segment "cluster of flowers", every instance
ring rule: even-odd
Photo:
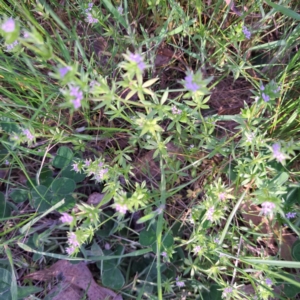
[[[97,19],[93,17],[91,11],[92,11],[93,3],[89,3],[88,6],[89,7],[85,10],[86,16],[86,21],[91,24],[97,23],[98,21]]]
[[[242,29],[243,33],[247,39],[250,39],[251,37],[251,33],[246,26],[243,26]]]
[[[19,144],[23,143],[27,143],[29,144],[33,142],[35,137],[30,131],[31,130],[24,128],[26,129],[21,129],[21,131],[19,133],[13,132],[11,136],[10,135],[10,140],[17,142]]]
[[[70,232],[68,236],[68,243],[69,247],[66,248],[66,251],[68,255],[71,255],[75,253],[77,248],[80,246],[80,243],[78,242],[76,234],[74,232]]]
[[[280,86],[277,86],[275,82],[271,81],[270,83],[265,86],[262,83],[260,86],[261,95],[262,99],[266,102],[268,102],[273,98],[275,98],[278,94],[280,92],[281,88]]]
[[[12,51],[19,43],[17,40],[13,42],[14,43],[8,44],[6,46],[6,51]]]
[[[108,175],[108,171],[109,171],[107,167],[100,159],[94,160],[96,161],[91,161],[91,159],[87,159],[83,162],[81,161],[75,162],[72,166],[74,171],[78,173],[79,172],[83,171],[89,176],[94,176],[93,179],[94,179],[98,182],[100,182],[104,180]]]
[[[5,35],[9,36],[14,33],[17,29],[16,23],[14,19],[12,18],[8,18],[7,20],[2,23],[1,27],[0,27],[4,34]],[[6,44],[6,51],[12,51],[19,43],[16,39],[15,41],[11,41],[11,43]]]
[[[130,53],[129,56],[129,60],[137,65],[138,69],[142,72],[145,70],[146,66],[145,62],[143,61],[143,57],[139,54],[138,53],[134,54],[135,53]]]
[[[177,108],[177,107],[173,105],[172,108],[172,114],[176,115],[180,115],[182,112],[183,111]]]
[[[2,23],[1,28],[4,32],[9,33],[14,32],[16,28],[16,26],[15,22],[13,18],[9,18],[4,22]]]
[[[184,80],[185,82],[185,88],[190,91],[193,92],[195,92],[201,87],[193,81],[193,74],[191,73],[187,75]]]

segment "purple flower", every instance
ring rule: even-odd
[[[64,223],[71,223],[73,221],[73,217],[67,213],[62,213],[62,216],[60,218],[61,222]]]
[[[201,246],[197,245],[194,249],[195,250],[193,250],[195,254],[198,254],[201,250],[202,249]]]
[[[29,130],[30,129],[23,129],[22,132],[26,137],[29,141],[33,141],[34,137]]]
[[[125,205],[116,204],[115,207],[116,211],[120,212],[121,214],[125,214],[127,210],[127,206]]]
[[[166,258],[167,258],[167,253],[166,252],[162,252],[161,255]]]
[[[272,145],[273,154],[275,159],[280,162],[282,163],[284,161],[285,157],[285,156],[280,150],[281,147],[279,143],[276,143]]]
[[[139,54],[130,53],[129,56],[129,58],[131,61],[136,63],[141,72],[143,72],[146,67],[146,66],[143,60],[143,57]]]
[[[227,295],[232,293],[233,290],[232,287],[227,287],[223,290],[222,297],[227,297]]]
[[[25,31],[24,30],[23,37],[25,39],[26,39],[30,37],[30,36],[29,32]]]
[[[270,96],[264,93],[262,93],[262,97],[265,102],[268,102],[270,100]]]
[[[78,98],[74,99],[76,100],[72,100],[72,102],[75,110],[76,109],[77,109],[81,107],[81,100]]]
[[[209,208],[207,212],[207,216],[206,216],[208,220],[212,222],[213,220],[213,216],[215,209],[214,211],[214,207],[210,207],[212,208]]]
[[[67,67],[63,67],[59,69],[59,73],[61,78],[64,78],[67,73],[71,70],[71,67],[69,66],[65,66]]]
[[[91,163],[91,160],[86,159],[85,161],[85,165],[83,166],[88,167],[89,167]]]
[[[176,285],[179,287],[184,287],[185,285],[186,284],[182,281],[179,281],[179,277],[177,277],[176,280]]]
[[[262,207],[261,211],[264,215],[268,216],[266,215],[271,215],[276,206],[274,203],[266,201],[265,203],[264,201],[261,205]]]
[[[271,286],[273,284],[271,279],[270,278],[266,278],[265,281],[268,286]]]
[[[92,80],[89,85],[91,89],[92,88],[95,86],[100,86],[100,83],[95,80]]]
[[[102,181],[104,177],[104,176],[108,171],[108,169],[106,168],[101,170],[100,170],[98,174],[95,175],[95,179],[98,181]]]
[[[74,171],[77,173],[80,172],[78,165],[78,163],[74,163],[72,166]]]
[[[260,86],[260,90],[263,91],[265,90],[265,88],[263,84]]]
[[[224,192],[220,192],[222,193],[218,193],[220,194],[218,195],[220,200],[224,201],[225,199],[226,201],[226,193]]]
[[[295,218],[297,215],[297,213],[295,212],[290,212],[286,213],[286,218],[289,219]]]
[[[7,19],[3,24],[2,22],[1,28],[4,32],[9,33],[14,31],[15,29],[15,22],[13,18],[11,18]]]
[[[175,115],[180,115],[182,112],[183,111],[179,109],[175,106],[172,106],[172,113]]]
[[[75,247],[79,247],[80,244],[79,243],[77,239],[77,237],[75,233],[74,232],[70,232],[69,235],[68,240],[68,244],[71,246]]]
[[[97,23],[99,21],[97,19],[93,17],[91,13],[88,12],[87,15],[86,21],[91,24]]]
[[[191,73],[189,74],[185,77],[185,82],[184,84],[186,89],[192,92],[195,92],[200,88],[199,85],[193,82],[193,76]]]
[[[217,245],[218,244],[220,240],[218,240],[220,239],[216,237],[215,239],[214,237],[214,241]]]
[[[4,163],[5,165],[9,165],[10,164],[8,160],[6,159]]]
[[[247,39],[250,39],[251,35],[251,33],[245,25],[244,27],[243,25],[242,30],[244,34]]]
[[[75,251],[75,247],[71,246],[69,247],[68,248],[67,246],[66,251],[68,255],[72,255]]]
[[[10,51],[14,49],[16,45],[17,46],[19,43],[17,40],[13,42],[14,43],[8,44],[6,46],[6,51]]]
[[[123,13],[123,9],[121,5],[117,8],[117,11],[120,13],[118,14],[122,14]]]
[[[104,246],[106,250],[110,250],[111,247],[109,243],[105,243],[105,246]]]
[[[81,105],[81,101],[83,98],[83,93],[79,88],[78,86],[71,86],[70,89],[70,96],[74,97],[76,99],[72,100],[72,104],[73,103],[75,109],[78,109]]]

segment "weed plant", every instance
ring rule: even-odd
[[[0,32],[2,36],[0,52],[0,126],[1,130],[0,159],[0,206],[1,222],[0,299],[43,299],[50,293],[49,286],[23,278],[26,274],[52,266],[58,259],[88,262],[98,283],[120,294],[125,299],[296,299],[299,292],[300,245],[299,240],[300,209],[299,154],[300,56],[299,45],[300,27],[297,1],[247,1],[244,5],[227,1],[181,1],[177,0],[99,1],[8,1],[0,1]],[[243,82],[249,97],[244,97],[237,82]],[[225,79],[227,89],[218,92]],[[228,89],[234,90],[230,97],[225,96]],[[159,54],[164,63],[158,63]]]

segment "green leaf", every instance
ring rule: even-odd
[[[49,187],[51,184],[53,180],[53,174],[52,170],[51,170],[48,168],[43,168],[41,171],[39,178],[40,184],[41,185],[43,185]]]
[[[52,164],[55,168],[62,169],[70,164],[73,158],[73,154],[72,150],[65,146],[63,146],[58,149],[57,154],[54,159],[52,163]]]
[[[293,244],[292,249],[292,256],[294,260],[299,261],[300,261],[300,240],[298,240]]]
[[[265,0],[269,5],[273,7],[275,11],[280,12],[285,15],[292,18],[298,20],[296,21],[300,21],[300,14],[296,13],[296,12],[281,5],[280,5],[273,3],[269,0]]]
[[[59,212],[63,212],[73,208],[75,206],[76,202],[76,200],[71,196],[73,195],[67,195],[63,198],[65,202],[65,203],[58,208],[57,211]],[[52,206],[53,205],[57,203],[63,199],[60,197],[53,197],[51,201]]]
[[[55,193],[57,195],[66,195],[71,193],[75,190],[76,186],[76,184],[74,180],[69,178],[62,177],[60,178],[56,178],[52,183],[51,188],[54,194]]]
[[[153,212],[149,214],[145,216],[144,216],[137,220],[139,221],[135,222],[138,224],[146,223],[144,222],[151,220],[157,216],[157,213]]]
[[[18,299],[25,299],[26,297],[40,292],[43,291],[43,288],[38,287],[34,286],[26,286],[22,287],[18,287]]]
[[[13,133],[11,132],[19,133],[20,131],[19,127],[18,127],[16,122],[12,121],[8,118],[2,117],[0,123],[0,128],[4,129],[2,130],[8,133]]]
[[[10,197],[15,203],[21,203],[25,201],[29,198],[29,192],[28,190],[20,189],[16,189],[11,192]]]
[[[300,188],[298,187],[289,187],[288,189],[288,193],[286,195],[286,200],[287,204],[291,205],[295,203],[296,203],[300,204]]]
[[[150,228],[147,232],[147,230],[144,230],[140,232],[139,241],[142,246],[149,246],[153,244],[156,240],[156,234],[154,230]]]
[[[109,288],[116,290],[120,290],[124,285],[125,281],[124,277],[122,273],[117,267],[116,265],[114,266],[110,264],[105,270],[103,267],[102,280],[103,285]]]
[[[169,248],[173,246],[174,242],[173,236],[169,233],[168,233],[163,237],[162,241],[163,245],[165,248]]]
[[[78,183],[84,180],[86,176],[84,173],[78,173],[74,171],[72,166],[70,165],[69,165],[62,171],[61,176],[64,177],[72,179],[77,183]]]
[[[284,184],[289,178],[289,174],[287,172],[283,172],[275,178],[274,179],[274,183],[279,186]]]
[[[31,192],[33,203],[34,208],[35,208],[40,212],[42,212],[50,208],[51,206],[51,201],[52,197],[50,189],[48,187],[41,185],[39,186],[37,186],[36,189],[32,189]]]
[[[222,298],[222,294],[221,287],[217,285],[211,285],[210,290],[208,291],[204,291],[202,294],[203,300],[221,300]]]
[[[12,277],[11,272],[3,268],[0,268],[0,293],[1,299],[11,299],[11,295],[10,290]],[[8,296],[10,297],[8,298],[4,298]]]
[[[12,209],[11,208],[8,203],[9,202],[6,202],[4,194],[0,192],[0,218],[6,218],[10,216],[11,214]]]

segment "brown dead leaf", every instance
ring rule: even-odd
[[[289,233],[286,229],[282,229],[277,222],[271,225],[272,220],[270,220],[264,216],[260,215],[261,208],[249,202],[245,202],[241,207],[241,211],[243,218],[247,224],[251,222],[257,227],[259,227],[258,232],[269,236],[264,238],[263,239],[267,246],[273,253],[277,253],[278,251],[276,244],[280,244],[281,249],[280,254],[281,258],[285,260],[293,260],[291,254],[291,249],[293,244],[297,238],[293,234]]]
[[[61,289],[58,299],[68,299],[77,300],[76,295],[81,295],[80,290],[85,291],[88,296],[89,300],[123,300],[122,296],[117,294],[109,289],[99,286],[94,280],[90,271],[87,267],[83,261],[77,264],[72,264],[68,261],[63,260],[59,260],[49,268],[45,270],[38,271],[27,275],[25,278],[28,279],[43,281],[49,281],[54,277],[61,278],[65,285],[65,289]],[[72,295],[72,298],[66,295]],[[70,291],[71,288],[75,291]]]

